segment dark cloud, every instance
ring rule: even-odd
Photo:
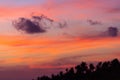
[[[108,31],[109,36],[114,37],[118,36],[118,29],[115,27],[110,27],[109,26]]]
[[[78,37],[77,38],[79,37],[82,38],[97,39],[111,37],[118,37],[119,35],[119,29],[116,27],[107,27],[109,28],[104,28],[100,30],[99,29],[97,30],[93,29],[92,31],[85,31],[87,32],[80,34],[82,33],[71,34],[66,32],[62,34],[64,35],[64,36],[72,38]]]
[[[108,37],[117,37],[118,35],[118,31],[119,31],[117,27],[108,27],[105,31],[103,28],[103,31],[99,32],[99,34],[93,37],[101,38]]]
[[[63,28],[67,26],[67,23],[65,22],[57,22],[52,19],[51,19],[46,16],[43,15],[39,16],[32,16],[32,18],[31,19],[25,18],[20,18],[17,20],[13,21],[13,26],[18,30],[25,32],[29,34],[39,33],[43,33],[47,31],[46,29],[50,29],[52,27]]]
[[[116,27],[108,27],[107,29],[103,29],[103,31],[98,32],[97,31],[95,36],[92,36],[92,38],[99,38],[112,37],[117,37],[118,35],[118,28]]]
[[[45,31],[39,23],[35,21],[29,20],[31,19],[23,18],[19,18],[18,20],[13,22],[14,27],[18,30],[20,30],[30,34],[39,33],[41,33],[45,32]]]
[[[102,25],[102,23],[98,21],[88,20],[86,21],[91,25]]]

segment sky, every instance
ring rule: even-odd
[[[90,63],[95,63],[101,61],[111,60],[115,58],[120,59],[120,17],[120,0],[8,0],[0,0],[0,37],[0,80],[9,80],[7,79],[16,80],[30,80],[35,77],[45,75],[49,75],[53,73],[56,73],[67,68],[72,67],[78,64],[83,61]]]

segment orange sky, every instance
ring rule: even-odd
[[[81,61],[95,62],[99,61],[108,60],[114,58],[120,58],[119,53],[120,38],[101,38],[97,39],[91,38],[76,38],[64,37],[52,38],[45,38],[37,36],[38,37],[28,36],[1,36],[0,41],[0,49],[1,53],[0,56],[2,56],[1,58],[1,62],[0,64],[3,66],[12,66],[23,65],[32,66],[30,65],[43,66],[44,68],[44,65],[56,67],[55,66],[51,64],[55,63],[53,64],[60,63],[64,65],[62,66],[66,65],[66,61],[68,61],[68,65],[75,63]],[[65,59],[65,63],[58,60],[63,59],[63,62]],[[47,63],[52,63],[48,65],[47,64]],[[75,59],[71,59],[75,57],[76,57]],[[72,62],[70,61],[72,60]]]
[[[120,59],[120,49],[119,51],[120,45],[120,5],[119,7],[120,0],[10,0],[8,3],[8,0],[4,0],[0,2],[0,36],[0,65],[1,69],[0,70],[15,69],[13,68],[18,69],[22,67],[25,68],[21,70],[26,70],[31,69],[34,73],[34,69],[45,69],[46,71],[41,71],[48,73],[46,69],[50,69],[52,74],[52,69],[59,69],[73,66],[78,64],[82,61],[91,62],[95,63],[99,61],[112,60],[110,59],[116,58]],[[29,33],[34,30],[33,26],[36,27],[36,26],[40,28],[45,30],[44,32],[34,33]],[[111,36],[109,33],[109,28],[111,27],[117,30],[116,32],[116,36]],[[34,20],[33,16],[38,17],[36,18],[41,18],[41,14],[42,16],[42,21],[38,23]],[[16,22],[18,28],[19,27],[24,27],[18,30],[14,24],[12,23]],[[24,20],[26,20],[21,23],[18,21],[22,18]],[[9,80],[7,79],[1,79],[2,76],[0,76],[0,80]],[[27,80],[25,79],[20,79],[23,80]],[[115,33],[114,30],[113,33]],[[10,79],[13,80],[15,79]]]

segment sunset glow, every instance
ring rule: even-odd
[[[9,72],[6,74],[8,78],[12,76],[18,72],[14,72],[14,70],[18,71],[19,73],[19,70],[26,70],[26,74],[34,76],[40,75],[39,73],[35,73],[37,69],[44,75],[44,73],[49,73],[47,74],[53,73],[66,68],[74,66],[82,61],[90,62],[95,63],[99,61],[103,61],[110,60],[114,58],[116,58],[120,59],[120,49],[119,51],[120,45],[120,5],[119,7],[120,0],[64,0],[13,0],[7,1],[9,0],[3,0],[5,1],[0,0],[1,1],[0,6],[0,42],[0,63],[1,71]],[[20,76],[12,77],[12,79],[10,80],[19,80],[18,77],[24,77],[19,79],[27,80],[29,79],[22,75]],[[7,78],[3,79],[5,77],[0,75],[0,80],[7,80]],[[13,74],[9,75],[10,70],[12,71],[13,70]],[[29,71],[30,71],[36,74],[30,74]]]

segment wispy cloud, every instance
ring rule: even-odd
[[[90,19],[86,21],[91,25],[102,25],[102,22],[98,21],[94,21]]]

